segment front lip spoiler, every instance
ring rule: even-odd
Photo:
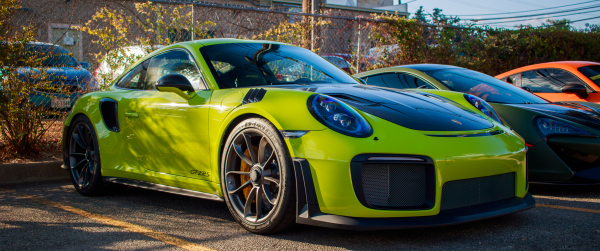
[[[317,200],[309,164],[306,160],[295,158],[294,162],[297,190],[297,204],[296,223],[331,228],[367,231],[378,230],[418,228],[446,226],[497,217],[514,213],[529,209],[535,207],[535,201],[532,195],[528,193],[524,198],[520,198],[516,197],[501,201],[501,206],[498,202],[494,202],[468,207],[443,211],[437,215],[432,216],[385,218],[365,218],[351,217],[328,214],[321,212]]]

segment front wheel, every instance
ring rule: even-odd
[[[282,231],[293,225],[295,221],[295,188],[293,178],[293,170],[291,158],[282,137],[274,126],[268,120],[260,118],[252,118],[244,121],[235,127],[230,134],[223,151],[221,178],[224,197],[230,211],[236,220],[248,231],[259,234],[269,234]]]
[[[71,180],[76,190],[81,194],[87,196],[99,195],[104,189],[104,181],[103,183],[100,167],[100,157],[96,133],[90,120],[84,116],[79,116],[72,121],[70,133],[68,139],[68,151],[69,156],[67,165],[69,169]]]

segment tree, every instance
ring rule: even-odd
[[[572,23],[570,19],[547,19],[548,24],[544,23],[542,23],[542,27],[553,27],[557,29],[566,30],[570,30],[574,27],[571,26]]]
[[[423,6],[419,6],[421,7],[415,12],[413,19],[416,19],[418,22],[423,23],[429,23],[429,20],[427,20],[425,12],[423,8]]]
[[[0,134],[5,144],[2,151],[13,152],[21,156],[26,156],[37,153],[36,145],[47,131],[56,121],[45,122],[44,119],[53,116],[58,116],[60,112],[47,109],[33,103],[32,98],[36,94],[41,98],[47,92],[62,93],[66,92],[60,87],[51,85],[47,78],[46,70],[42,67],[42,63],[47,57],[44,53],[31,50],[28,44],[32,41],[36,31],[33,27],[20,25],[15,19],[20,17],[15,13],[20,7],[17,0],[0,0]],[[45,90],[46,92],[39,92],[38,90]]]

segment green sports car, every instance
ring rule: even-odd
[[[105,91],[87,94],[78,100],[64,124],[64,161],[77,191],[86,196],[99,194],[114,184],[124,184],[225,202],[234,218],[249,232],[265,234],[281,231],[296,223],[336,228],[367,230],[447,225],[498,216],[532,208],[535,203],[527,188],[525,143],[507,127],[466,101],[462,93],[405,91],[366,86],[309,50],[276,42],[227,39],[210,39],[175,44],[153,52],[132,66]]]
[[[484,112],[493,117],[501,117],[502,121],[523,137],[529,148],[528,155],[529,180],[533,183],[576,185],[600,184],[600,120],[600,105],[586,102],[550,102],[522,89],[506,83],[482,73],[454,66],[430,64],[419,64],[393,67],[365,72],[354,75],[369,85],[403,89],[420,89],[427,92],[445,90],[464,92],[468,101],[478,107],[484,99],[494,108]]]

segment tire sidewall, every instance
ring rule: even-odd
[[[96,158],[96,167],[92,176],[90,180],[90,184],[84,188],[80,188],[75,178],[71,169],[70,157],[67,157],[67,163],[65,163],[68,168],[69,174],[74,187],[80,194],[87,196],[91,196],[98,195],[101,191],[103,187],[104,183],[102,179],[101,169],[100,150],[98,145],[98,141],[97,134],[95,128],[89,119],[85,115],[81,115],[74,119],[71,123],[71,127],[67,138],[70,142],[67,142],[67,155],[70,154],[71,141],[74,140],[72,136],[73,132],[78,124],[82,123],[86,124],[92,133],[91,134],[92,139],[94,146]]]
[[[266,234],[274,232],[283,224],[288,208],[295,205],[295,197],[293,181],[293,168],[291,158],[285,142],[277,129],[265,119],[259,118],[251,118],[245,120],[240,123],[230,132],[221,156],[221,186],[225,201],[230,212],[237,222],[250,232],[261,234]],[[228,150],[236,137],[241,133],[249,129],[258,130],[266,136],[271,142],[274,150],[277,154],[277,160],[280,165],[280,177],[281,183],[278,202],[274,210],[268,218],[261,222],[255,223],[248,221],[237,213],[228,195],[225,173],[226,169]]]

